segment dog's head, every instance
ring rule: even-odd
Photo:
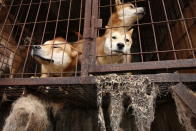
[[[104,51],[107,55],[116,54],[129,54],[130,52],[130,51],[132,44],[132,38],[131,38],[133,31],[133,29],[130,30],[126,32],[122,32],[114,29],[109,29],[109,27],[106,31],[105,36],[106,39],[104,45]]]
[[[116,11],[120,19],[123,20],[125,25],[129,25],[136,22],[136,21],[142,19],[145,14],[145,9],[142,7],[136,7],[131,3],[124,3],[126,4],[121,3],[121,4],[116,6]]]
[[[74,50],[70,44],[69,44],[64,40],[51,40],[46,42],[42,45],[37,45],[33,46],[33,48],[31,52],[32,57],[33,57],[41,64],[45,65],[49,64],[54,66],[63,68],[63,69],[69,66],[73,59],[77,57],[78,52]]]

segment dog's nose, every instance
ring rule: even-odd
[[[37,45],[35,45],[34,44],[33,49],[41,49],[41,46]]]
[[[120,50],[124,48],[124,44],[122,43],[118,43],[117,46],[119,50],[120,48]]]

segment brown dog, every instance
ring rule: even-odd
[[[145,11],[143,7],[136,7],[131,3],[122,3],[121,0],[115,0],[115,4],[116,4],[115,8],[115,12],[113,13],[112,14],[107,25],[107,26],[112,27],[118,27],[115,29],[123,31],[125,28],[125,32],[138,20],[139,20],[144,17]],[[124,28],[121,27],[123,26]],[[120,27],[122,28],[119,28]]]
[[[46,41],[43,45],[37,45],[33,46],[33,48],[31,52],[32,57],[36,59],[42,66],[41,69],[41,73],[42,73],[41,77],[58,76],[62,75],[61,74],[61,72],[67,72],[74,71],[76,64],[78,53],[69,43],[62,38],[61,39],[60,37],[53,40]],[[62,76],[69,76],[73,74],[71,74],[65,74]]]
[[[132,38],[131,38],[133,31],[133,29],[130,30],[126,32],[119,32],[119,31],[108,28],[103,36],[97,38],[96,41],[97,54],[95,55],[99,56],[97,59],[97,64],[110,64],[121,63],[125,62],[125,59],[123,55],[129,54],[132,43]],[[72,45],[74,46],[73,47],[82,52],[84,40],[81,40]],[[81,57],[80,60],[81,62]]]

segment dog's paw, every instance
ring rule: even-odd
[[[36,76],[32,76],[29,78],[41,78],[37,76]]]

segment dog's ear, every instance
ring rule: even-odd
[[[134,28],[130,29],[127,33],[131,35],[133,34],[134,29],[132,29]]]

